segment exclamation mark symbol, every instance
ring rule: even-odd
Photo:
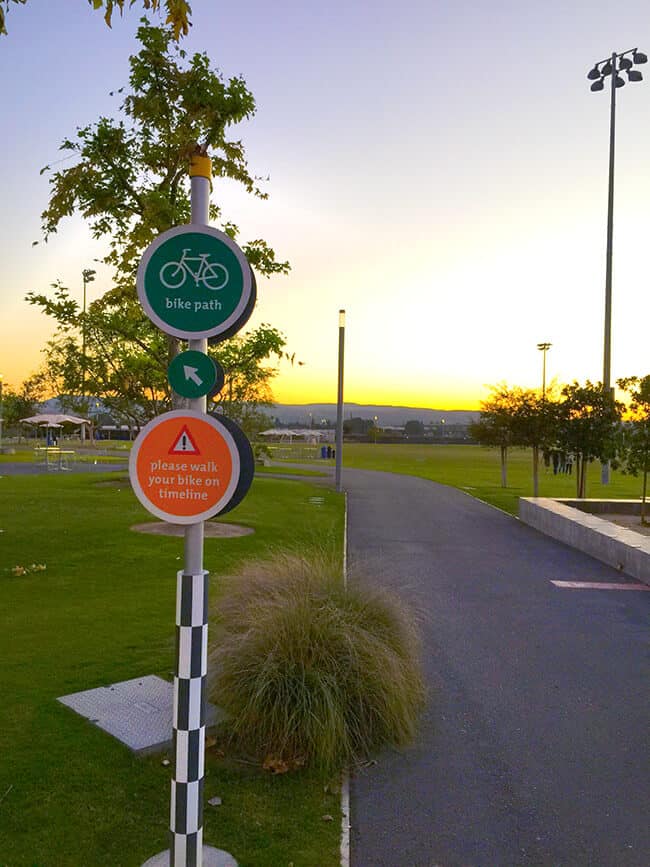
[[[193,438],[191,432],[190,432],[185,425],[178,434],[175,440],[175,444],[169,449],[169,454],[190,454],[199,455],[200,452]]]

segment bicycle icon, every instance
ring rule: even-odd
[[[164,264],[160,269],[159,278],[162,284],[169,289],[180,289],[185,283],[188,278],[193,279],[196,287],[201,283],[207,290],[218,291],[227,285],[229,278],[228,270],[219,263],[212,263],[208,261],[210,254],[204,253],[193,256],[186,255],[191,252],[191,248],[185,248],[179,261],[171,261]]]

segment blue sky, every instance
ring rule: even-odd
[[[548,379],[601,378],[609,111],[607,93],[590,94],[586,73],[595,60],[637,45],[650,53],[650,24],[645,3],[635,0],[616,8],[605,2],[402,2],[273,2],[193,0],[193,29],[185,48],[206,51],[226,76],[242,73],[257,99],[258,115],[240,129],[253,171],[270,177],[268,202],[251,201],[230,184],[215,184],[214,195],[227,217],[241,226],[243,238],[265,237],[294,266],[290,276],[261,282],[255,319],[281,327],[304,366],[282,369],[275,391],[281,401],[335,400],[338,308],[347,308],[346,395],[350,401],[474,408],[486,394],[486,385],[502,381],[535,387],[541,379],[540,341],[549,340]],[[49,189],[40,167],[59,159],[58,145],[77,128],[117,109],[109,91],[127,82],[129,54],[136,51],[137,5],[109,29],[83,0],[31,0],[9,12],[9,36],[0,40],[5,158],[0,168],[0,371],[14,384],[36,367],[50,325],[22,300],[27,290],[43,289],[58,277],[81,294],[81,272],[105,249],[76,217],[65,222],[49,244],[32,248]],[[649,223],[650,84],[646,80],[618,91],[612,376],[645,374],[650,270]],[[90,296],[110,286],[110,273],[100,270]]]

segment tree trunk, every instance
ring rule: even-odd
[[[577,457],[577,496],[580,500],[586,498],[586,483],[587,461],[583,455],[579,454]]]
[[[539,446],[535,445],[532,447],[533,469],[533,496],[538,498],[539,494]]]
[[[646,517],[646,507],[647,485],[647,480],[648,470],[644,468],[643,479],[642,499],[641,506],[641,510],[640,514],[641,518],[641,524],[643,525],[647,524]]]
[[[507,485],[507,446],[502,445],[500,448],[501,452],[501,486],[506,489]]]

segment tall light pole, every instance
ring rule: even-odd
[[[2,453],[2,437],[3,415],[3,376],[4,375],[0,374],[0,453]]]
[[[344,372],[344,353],[345,331],[345,309],[339,310],[339,334],[338,357],[338,387],[337,410],[336,437],[335,480],[336,491],[341,492],[342,445],[343,439],[343,394]]]
[[[87,294],[87,284],[94,281],[95,277],[96,271],[92,269],[85,269],[82,271],[83,285],[83,297],[82,320],[82,395],[81,393],[82,401],[85,397],[86,354],[86,316]]]
[[[613,227],[615,144],[615,127],[616,89],[625,85],[626,81],[620,73],[625,73],[628,82],[637,82],[642,80],[642,73],[632,66],[647,63],[647,55],[635,48],[618,54],[614,52],[609,58],[596,62],[586,76],[592,81],[591,90],[595,92],[604,90],[606,77],[610,75],[610,128],[609,151],[608,211],[607,226],[605,298],[604,346],[603,361],[603,389],[606,395],[611,393],[611,334]],[[609,465],[605,462],[602,466],[602,483],[606,485],[609,481]]]
[[[546,383],[546,355],[547,351],[551,348],[552,344],[548,342],[537,343],[537,349],[543,352],[543,357],[542,385],[542,401],[546,400],[545,399]]]

